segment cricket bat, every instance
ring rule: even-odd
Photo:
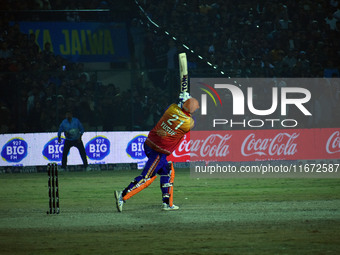
[[[188,73],[187,60],[186,53],[180,53],[178,57],[179,57],[179,68],[180,80],[181,92],[185,92],[188,91]]]

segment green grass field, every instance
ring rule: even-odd
[[[123,213],[118,213],[115,208],[113,191],[124,187],[138,174],[140,170],[100,172],[63,172],[59,174],[60,203],[61,211],[60,215],[47,215],[48,203],[47,174],[0,174],[0,254],[340,254],[340,179],[202,179],[190,178],[189,169],[177,169],[176,173],[175,186],[175,204],[181,207],[179,211],[166,212],[160,211],[161,197],[158,177],[152,185],[125,203]]]

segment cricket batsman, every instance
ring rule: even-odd
[[[177,210],[180,208],[173,204],[173,186],[175,174],[172,162],[168,162],[166,158],[177,148],[184,136],[194,125],[194,120],[191,115],[200,107],[197,99],[191,97],[188,92],[181,92],[179,97],[180,101],[178,104],[172,104],[168,107],[163,115],[155,126],[150,132],[144,144],[144,150],[148,159],[141,174],[134,179],[123,191],[115,191],[116,204],[118,212],[122,212],[123,204],[130,198],[149,186],[155,180],[157,173],[160,177],[160,184],[162,195],[162,210],[168,211],[173,210]]]

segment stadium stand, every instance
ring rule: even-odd
[[[148,130],[161,114],[158,109],[162,109],[174,99],[177,92],[173,85],[177,82],[176,54],[183,50],[188,52],[190,72],[195,75],[210,75],[236,77],[264,77],[268,78],[283,77],[292,78],[339,77],[340,63],[340,26],[338,1],[277,1],[226,1],[220,0],[208,1],[139,1],[147,16],[139,9],[135,1],[131,1],[123,5],[120,1],[50,1],[46,0],[16,1],[1,1],[0,36],[0,78],[1,94],[0,98],[1,114],[0,133],[37,132],[55,131],[66,107],[73,107],[88,130]],[[107,17],[111,22],[115,17],[128,24],[131,56],[129,67],[130,72],[138,71],[133,77],[130,88],[123,91],[114,83],[102,84],[96,79],[95,71],[84,70],[84,63],[73,63],[53,53],[47,43],[42,50],[36,43],[34,34],[22,34],[16,22],[20,13],[26,13],[25,19],[33,18],[25,11],[36,11],[39,15],[34,15],[35,19],[48,20],[44,11],[65,10],[66,15],[59,19],[66,21],[76,21],[88,19],[76,10],[109,9],[111,14]],[[319,96],[312,102],[328,114],[322,114],[323,120],[312,124],[320,127],[340,127],[340,84],[328,84],[311,89]],[[175,37],[176,41],[164,33],[165,30]],[[183,48],[183,44],[188,46],[194,53]],[[150,23],[149,19],[158,24],[159,28]],[[66,71],[61,73],[65,65]],[[125,13],[119,16],[114,14]]]

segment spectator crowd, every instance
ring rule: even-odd
[[[101,84],[96,75],[96,70],[85,70],[83,63],[72,63],[52,52],[48,42],[41,48],[37,45],[35,35],[22,33],[10,12],[30,10],[67,10],[109,8],[118,5],[118,1],[50,1],[46,0],[14,1],[1,1],[0,9],[4,13],[10,13],[0,17],[0,84],[1,88],[0,105],[1,116],[0,123],[0,133],[35,132],[55,131],[66,110],[71,108],[88,131],[105,130],[148,130],[159,116],[163,108],[175,99],[177,82],[176,54],[185,50],[188,54],[190,73],[197,76],[257,77],[266,78],[282,77],[293,78],[303,78],[339,77],[340,61],[340,1],[332,0],[328,1],[290,0],[284,1],[272,0],[246,1],[214,0],[178,1],[170,0],[162,1],[154,0],[138,1],[145,12],[141,11],[133,1],[123,8],[131,10],[125,21],[128,25],[131,44],[131,67],[132,77],[131,87],[122,90],[116,83]],[[331,83],[313,88],[314,104],[321,109],[319,115],[326,119],[315,121],[315,126],[340,126],[339,84]],[[151,86],[143,86],[146,79]],[[149,22],[149,17],[159,28]],[[183,44],[189,47],[184,49]]]

